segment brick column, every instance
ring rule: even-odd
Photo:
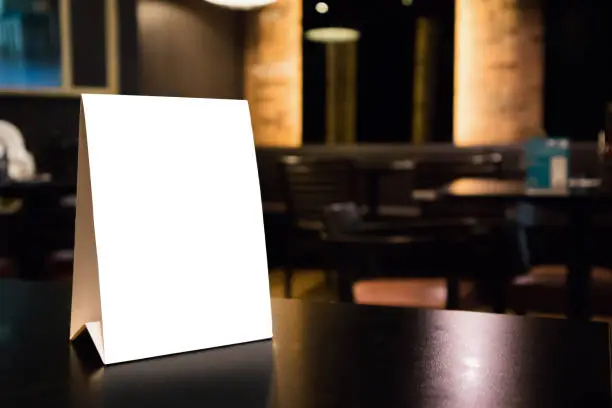
[[[523,140],[542,130],[543,125],[543,26],[540,0],[457,0],[456,5],[454,121],[453,141],[458,146],[504,144]]]
[[[245,96],[250,105],[255,142],[257,145],[280,146],[300,146],[302,141],[302,2],[294,0],[277,0],[277,2],[260,10],[251,12],[247,17],[247,25],[245,51]]]

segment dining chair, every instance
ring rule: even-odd
[[[279,163],[279,175],[288,217],[288,223],[286,233],[286,256],[284,268],[284,297],[292,297],[292,280],[297,262],[298,255],[307,252],[323,253],[320,237],[321,232],[324,227],[322,219],[324,207],[331,203],[356,200],[358,182],[356,169],[352,160],[337,158],[316,158],[300,156],[283,156]],[[330,287],[332,272],[326,268],[326,282]],[[324,267],[328,261],[323,259]]]
[[[530,312],[566,314],[566,300],[567,254],[571,252],[569,246],[567,222],[564,212],[541,208],[535,205],[525,203],[520,205],[517,211],[517,239],[524,271],[509,282],[506,294],[506,307],[520,315]],[[609,254],[607,238],[612,231],[612,224],[597,223],[593,231],[594,236],[592,250],[594,266],[591,271],[591,309],[594,314],[612,315],[612,260]]]
[[[505,288],[509,279],[518,273],[517,251],[514,247],[514,232],[508,225],[508,214],[513,212],[513,208],[502,201],[464,200],[447,200],[439,195],[439,190],[456,179],[463,178],[487,178],[498,179],[507,177],[504,167],[503,157],[500,153],[486,151],[478,153],[468,154],[447,158],[425,159],[417,160],[416,164],[413,196],[420,208],[422,218],[428,220],[436,220],[441,223],[474,224],[478,232],[466,237],[464,248],[464,257],[470,259],[469,268],[473,274],[479,298],[492,306],[495,311],[501,311],[505,306],[505,300],[500,294]]]
[[[450,244],[460,245],[461,238],[458,234],[451,238],[448,233],[443,237],[440,230],[423,223],[393,223],[364,221],[359,207],[353,202],[333,203],[326,207],[324,218],[325,227],[323,238],[332,254],[338,273],[340,300],[366,304],[409,307],[458,308],[461,300],[466,300],[471,293],[469,285],[460,285],[458,270],[444,273],[434,253],[429,253],[427,249],[437,245],[438,255],[452,248]],[[394,253],[407,255],[409,270],[390,270],[385,268],[380,261]],[[432,256],[423,257],[424,252]],[[453,256],[447,252],[445,256]]]

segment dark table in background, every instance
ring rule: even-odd
[[[69,283],[0,281],[0,399],[2,407],[164,407],[231,408],[432,407],[606,407],[610,407],[610,375],[609,332],[608,325],[456,311],[424,311],[343,304],[307,303],[294,300],[273,301],[274,340],[109,366],[101,369],[79,356],[68,343],[70,299]]]
[[[526,189],[524,181],[513,180],[473,179],[466,178],[456,180],[438,191],[438,197],[457,200],[464,199],[501,200],[515,202],[528,202],[553,208],[564,211],[568,217],[568,226],[571,251],[567,265],[568,271],[567,283],[568,297],[567,314],[570,318],[580,320],[588,320],[591,314],[589,305],[591,261],[591,216],[599,210],[604,210],[612,204],[612,193],[598,188],[571,188],[565,193],[530,192]]]
[[[366,186],[366,197],[368,209],[368,219],[376,219],[379,217],[381,188],[380,187],[381,178],[388,175],[402,173],[413,172],[417,163],[413,160],[407,159],[390,160],[380,161],[371,160],[358,162],[356,166],[359,171],[365,176]]]

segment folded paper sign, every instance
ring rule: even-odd
[[[111,364],[266,339],[273,337],[264,229],[256,157],[247,101],[108,95],[82,95],[79,139],[74,272],[70,338],[74,339],[87,329],[104,364]]]

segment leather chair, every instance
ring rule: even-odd
[[[379,279],[364,280],[357,282],[353,285],[353,295],[355,303],[361,304],[400,307],[439,309],[444,309],[447,305],[448,293],[447,280],[439,278],[377,278]],[[459,309],[472,309],[477,307],[478,303],[475,297],[472,284],[468,282],[461,282],[459,294]]]
[[[543,265],[531,268],[527,274],[514,278],[507,291],[507,306],[519,314],[525,314],[530,311],[534,312],[556,314],[564,314],[566,309],[566,283],[567,269],[561,265]],[[591,272],[591,308],[594,314],[612,316],[612,270],[601,267],[595,267]]]
[[[567,240],[567,221],[563,213],[549,210],[528,204],[520,204],[517,213],[519,249],[526,272],[512,279],[506,290],[506,306],[520,315],[529,312],[560,314],[566,313],[566,282],[567,270],[565,266],[566,256],[569,250]],[[612,315],[612,258],[608,253],[607,244],[612,228],[605,225],[605,219],[595,219],[593,247],[594,266],[591,271],[591,309],[594,314]]]
[[[364,221],[357,205],[350,203],[337,203],[326,207],[324,219],[326,228],[323,236],[339,265],[340,299],[365,304],[410,307],[450,308],[467,307],[466,301],[472,293],[470,284],[459,285],[457,270],[448,275],[443,273],[433,257],[428,257],[415,268],[423,267],[428,270],[430,276],[422,276],[424,271],[411,270],[401,273],[410,277],[389,277],[389,271],[379,268],[379,259],[389,255],[392,251],[419,256],[424,248],[436,245],[442,250],[454,238],[459,245],[461,237],[456,231],[453,238],[449,238],[449,225],[423,223],[418,220],[400,223],[368,222]],[[443,229],[447,235],[445,240],[440,237]],[[347,290],[351,291],[350,296],[344,296]],[[462,226],[465,231],[469,231],[469,226]]]

